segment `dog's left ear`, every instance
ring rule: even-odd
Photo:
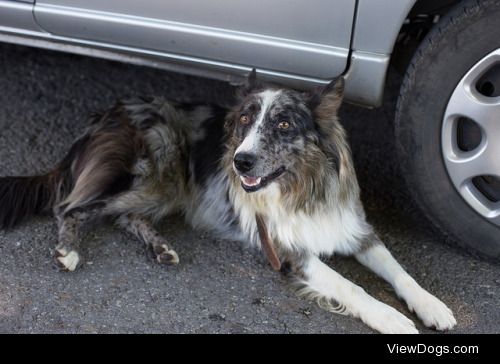
[[[237,91],[237,99],[240,100],[247,96],[249,94],[260,86],[258,81],[257,80],[257,73],[255,68],[253,68],[251,72],[249,74],[245,82]]]
[[[326,118],[329,116],[335,116],[343,100],[344,88],[345,82],[343,76],[339,76],[322,88],[316,90],[311,93],[308,102],[309,107],[314,114],[319,116],[322,118]]]

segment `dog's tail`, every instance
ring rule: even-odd
[[[48,213],[68,194],[72,182],[71,169],[71,164],[75,157],[81,142],[77,141],[72,147],[69,152],[61,162],[50,172],[42,175],[30,176],[14,176],[0,177],[0,229],[12,228],[24,220],[33,215]]]
[[[40,214],[50,212],[55,205],[64,183],[64,173],[58,168],[44,175],[32,176],[12,176],[0,178],[0,228],[10,228],[16,225],[31,215]]]

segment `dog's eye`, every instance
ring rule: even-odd
[[[279,121],[278,127],[281,129],[288,129],[290,126],[289,122],[285,121],[281,121],[280,123]]]
[[[248,124],[250,120],[248,116],[246,115],[241,115],[240,118],[240,123],[243,124]]]

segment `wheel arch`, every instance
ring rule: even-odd
[[[419,38],[417,42],[412,42],[411,47],[402,47],[398,41],[412,20],[421,14],[425,14],[431,19],[444,15],[454,5],[462,0],[436,0],[431,2],[426,0],[400,0],[396,1],[390,0],[359,0],[357,4],[356,15],[353,31],[349,64],[345,75],[347,80],[346,91],[346,98],[353,103],[365,106],[381,106],[385,87],[386,74],[389,64],[397,58],[396,62],[401,63],[403,68],[407,65],[423,36]],[[383,16],[378,17],[373,14],[381,14],[381,9],[384,9]],[[429,29],[424,29],[419,33],[425,35]],[[422,23],[422,28],[429,24]],[[401,48],[405,48],[402,53]]]

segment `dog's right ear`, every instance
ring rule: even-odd
[[[328,116],[335,116],[342,103],[345,83],[344,78],[339,76],[322,88],[320,88],[311,93],[309,98],[308,105],[311,110],[316,115],[322,118],[328,118]]]
[[[253,68],[251,72],[249,74],[244,84],[238,88],[237,93],[236,95],[238,100],[242,100],[244,98],[253,91],[259,87],[259,84],[257,80],[257,73],[255,68]]]

